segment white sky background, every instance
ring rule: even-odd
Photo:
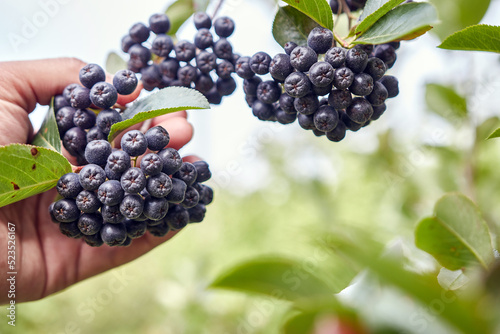
[[[0,61],[35,59],[53,57],[74,56],[86,61],[105,65],[106,55],[112,50],[119,52],[121,38],[136,21],[146,22],[151,14],[164,11],[171,0],[122,1],[92,0],[3,0],[0,5]],[[253,157],[253,149],[260,138],[286,142],[291,141],[327,141],[326,137],[315,139],[313,135],[299,128],[298,124],[283,126],[258,121],[247,106],[241,88],[242,80],[237,78],[238,87],[236,93],[229,97],[224,97],[222,106],[215,106],[209,111],[191,111],[189,119],[196,127],[193,141],[181,151],[181,155],[196,154],[207,160],[215,171],[225,175],[232,174],[230,187],[234,189],[235,184],[252,188],[265,178],[265,164]],[[423,137],[422,125],[429,121],[423,110],[423,84],[427,82],[452,83],[464,75],[464,71],[473,71],[477,79],[483,74],[499,73],[498,56],[484,53],[461,53],[460,57],[450,57],[451,53],[436,49],[439,41],[428,33],[415,41],[404,43],[398,54],[398,61],[390,73],[399,77],[401,94],[388,104],[388,111],[380,120],[355,134],[349,133],[345,141],[339,144],[331,142],[332,154],[336,149],[336,145],[346,145],[358,150],[370,150],[376,147],[374,135],[390,126],[395,127],[409,140]],[[272,56],[282,50],[272,37],[271,28],[275,10],[268,0],[226,0],[219,14],[231,16],[236,21],[236,31],[230,38],[234,51],[242,55],[251,55],[258,51],[266,51]],[[500,1],[494,2],[483,22],[491,24],[500,24]],[[28,35],[24,34],[25,42],[15,47],[8,38],[14,34],[22,36],[27,23],[37,23],[38,27]],[[195,29],[190,21],[180,33],[179,38],[193,40]],[[47,108],[38,107],[31,118],[35,128],[41,123]],[[483,112],[496,112],[484,97],[473,108]],[[447,127],[438,121],[428,126]],[[208,8],[209,14],[214,8]],[[244,166],[241,170],[235,167]],[[227,185],[221,181],[219,185]]]

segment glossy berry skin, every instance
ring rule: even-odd
[[[235,27],[235,25],[234,21],[230,18],[226,16],[222,17],[220,17],[216,19],[213,23],[214,28],[217,35],[220,37],[226,38],[232,35],[234,31]]]
[[[154,220],[160,220],[164,218],[167,213],[169,209],[169,204],[165,198],[147,197],[144,202],[144,207],[143,212],[145,216],[149,219]]]
[[[135,91],[138,83],[137,77],[136,77],[135,73],[129,70],[121,70],[117,72],[113,78],[113,84],[118,94],[124,95],[128,95]]]
[[[76,200],[76,204],[79,210],[85,213],[93,213],[97,211],[101,206],[101,203],[98,198],[94,191],[83,190],[77,195]]]
[[[130,193],[139,193],[145,188],[146,184],[146,178],[144,174],[140,168],[132,167],[125,171],[122,175],[120,179],[121,186],[125,192]]]
[[[180,205],[172,205],[169,209],[169,210],[165,217],[165,221],[172,230],[178,230],[184,228],[189,222],[189,215],[187,210]]]
[[[200,29],[199,29],[194,38],[194,43],[196,47],[202,50],[204,50],[212,46],[214,42],[212,33],[206,28],[202,28]]]
[[[56,188],[58,193],[65,198],[76,198],[77,196],[83,189],[80,184],[79,175],[75,173],[67,173],[60,177],[57,183]]]
[[[90,99],[93,104],[99,108],[104,109],[110,108],[116,103],[117,99],[117,91],[115,87],[111,84],[106,82],[97,82],[92,88],[90,92]]]
[[[174,46],[174,50],[178,61],[183,61],[188,62],[192,60],[195,57],[196,53],[196,48],[194,44],[190,42],[185,40],[181,40]]]
[[[317,95],[313,94],[309,94],[305,96],[300,98],[296,98],[294,102],[294,107],[296,111],[302,114],[306,115],[310,115],[314,113],[318,110],[319,106],[319,101]]]
[[[71,221],[73,222],[63,223],[59,224],[59,229],[62,234],[70,238],[72,238],[77,239],[82,237],[83,235],[79,229],[78,226],[77,221]]]
[[[122,223],[118,223],[114,224],[104,224],[101,230],[100,235],[104,243],[110,246],[117,246],[125,242],[127,238],[127,231],[125,225]]]
[[[317,62],[318,58],[317,54],[312,48],[303,46],[299,46],[292,51],[290,55],[290,62],[292,66],[296,69],[301,72],[307,72],[313,64]]]
[[[183,202],[181,202],[181,205],[185,208],[191,208],[197,205],[199,201],[199,194],[197,190],[193,187],[192,186],[188,186],[185,193],[185,197]]]
[[[91,110],[87,109],[77,109],[73,116],[73,121],[74,125],[75,125],[82,129],[89,129],[93,127],[96,123],[96,117],[95,113]]]
[[[109,133],[112,125],[121,121],[122,119],[121,115],[115,110],[113,109],[107,109],[100,111],[96,118],[96,126],[107,136]]]
[[[213,46],[213,51],[217,56],[218,58],[223,59],[232,60],[234,55],[233,56],[233,51],[231,43],[225,38],[221,38],[215,42]]]
[[[297,115],[298,122],[301,128],[305,129],[306,130],[311,130],[315,129],[314,120],[314,114],[308,115],[306,115],[299,113]]]
[[[359,48],[353,48],[349,50],[348,50],[346,54],[346,58],[345,62],[346,66],[350,68],[354,73],[359,73],[363,71],[366,67],[368,62],[368,54],[363,50]]]
[[[70,95],[70,102],[72,107],[78,109],[83,109],[87,108],[91,106],[90,91],[88,88],[82,86],[78,86],[73,89],[73,90]]]
[[[374,83],[374,87],[372,91],[366,98],[372,105],[373,106],[378,106],[384,104],[385,101],[388,97],[388,92],[384,85],[378,81]]]
[[[108,137],[96,126],[95,126],[88,130],[86,137],[87,143],[89,143],[94,140],[106,139]]]
[[[153,65],[147,66],[143,68],[140,70],[141,76],[141,80],[143,84],[144,89],[148,90],[149,91],[153,90],[154,88],[160,86],[162,82],[162,75],[159,66],[160,65],[154,64]]]
[[[214,83],[210,75],[199,72],[197,78],[195,82],[195,89],[203,93],[207,93],[214,87]]]
[[[92,247],[99,247],[103,245],[104,243],[100,235],[100,233],[97,233],[93,235],[83,235],[83,239],[87,245],[91,246]]]
[[[82,234],[87,235],[93,235],[99,232],[102,227],[103,223],[103,221],[102,216],[98,213],[83,213],[78,220],[78,227]]]
[[[257,89],[258,85],[262,82],[261,78],[257,76],[253,76],[253,77],[249,79],[245,79],[243,82],[243,89],[246,95],[255,96],[257,95]]]
[[[64,89],[62,94],[65,99],[69,102],[70,102],[71,96],[71,94],[75,88],[81,86],[76,83],[72,83],[72,84],[67,85]]]
[[[371,117],[369,118],[373,121],[374,121],[380,118],[380,117],[386,110],[386,105],[384,102],[383,104],[376,106],[372,106],[373,110],[373,113]]]
[[[287,113],[280,108],[276,110],[275,111],[275,116],[277,121],[281,124],[290,124],[294,122],[297,118],[297,114],[293,114]]]
[[[209,15],[205,12],[196,12],[193,16],[193,18],[194,24],[197,30],[204,29],[210,29],[212,26],[212,21]]]
[[[111,145],[108,141],[104,140],[94,140],[87,144],[85,151],[85,157],[88,162],[94,164],[98,165],[103,166],[107,163],[107,160],[112,151]]]
[[[104,70],[99,65],[95,64],[87,64],[80,70],[79,74],[79,78],[82,85],[90,90],[93,86],[93,85],[99,82],[105,81],[106,77]]]
[[[326,52],[324,61],[328,62],[333,68],[339,68],[344,66],[345,65],[346,55],[346,50],[340,47],[335,47],[331,48]]]
[[[333,81],[335,71],[333,67],[329,63],[320,61],[312,65],[309,71],[309,78],[313,85],[320,87],[325,87],[331,84]]]
[[[178,61],[174,58],[169,58],[160,63],[159,67],[160,71],[162,74],[162,78],[166,77],[172,79],[176,78],[177,72],[180,66]]]
[[[312,48],[317,54],[323,54],[327,52],[331,48],[333,41],[333,33],[331,30],[321,27],[316,27],[311,30],[308,36],[307,42],[308,46]]]
[[[180,179],[174,178],[172,178],[172,189],[166,197],[167,201],[173,203],[180,203],[184,200],[187,187],[186,183]]]
[[[59,131],[62,136],[65,132],[70,129],[75,125],[73,121],[75,113],[76,113],[76,109],[70,106],[65,106],[61,108],[56,112],[56,121],[58,128]]]
[[[365,68],[364,72],[372,76],[373,80],[376,81],[382,78],[385,73],[387,68],[384,62],[380,59],[375,57],[372,57],[368,59],[367,67]]]
[[[332,107],[327,105],[319,108],[317,112],[315,113],[313,118],[316,129],[323,132],[328,132],[333,130],[337,125],[339,120],[339,116],[337,111]]]
[[[295,98],[291,96],[286,93],[282,93],[280,97],[279,102],[281,108],[285,113],[295,115],[297,112],[294,105]]]
[[[195,166],[192,163],[188,162],[183,162],[181,166],[177,172],[173,174],[173,177],[181,180],[185,182],[187,186],[191,185],[196,181],[197,177],[197,170]]]
[[[269,71],[272,77],[276,80],[280,82],[284,82],[288,75],[292,73],[294,69],[291,64],[289,55],[280,53],[280,54],[275,55],[271,62],[269,66]]]
[[[374,85],[373,80],[373,78],[369,75],[365,73],[359,73],[354,75],[354,79],[353,82],[349,88],[350,91],[354,94],[360,96],[365,96],[370,94],[373,90]]]
[[[326,133],[326,136],[330,141],[335,142],[339,142],[343,139],[345,138],[347,128],[346,127],[344,123],[340,120],[335,128],[331,131]]]
[[[146,66],[151,58],[151,53],[149,49],[139,44],[136,44],[131,46],[128,52],[130,56],[129,63],[132,67],[139,70]]]
[[[123,199],[120,204],[120,212],[125,218],[130,219],[134,219],[140,217],[143,212],[144,205],[144,201],[142,197],[137,194],[127,194]]]
[[[151,50],[152,53],[160,57],[168,57],[168,56],[173,49],[174,48],[174,44],[171,37],[167,35],[163,34],[161,34],[156,36],[152,43]]]
[[[373,56],[381,59],[386,64],[387,68],[391,68],[394,64],[397,58],[396,52],[393,46],[392,46],[388,44],[381,44],[383,45],[378,45],[374,48],[373,55]]]
[[[86,134],[83,130],[78,127],[73,127],[65,132],[63,139],[63,145],[70,154],[74,156],[83,155],[85,150],[86,143]]]
[[[384,85],[388,92],[388,98],[392,98],[397,96],[399,93],[398,80],[396,77],[389,75],[385,75],[378,81]]]
[[[359,124],[363,124],[367,122],[370,118],[373,113],[373,109],[370,103],[364,98],[360,97],[355,97],[350,106],[346,110],[346,115],[353,121]]]
[[[158,13],[151,15],[149,19],[149,29],[156,34],[167,34],[170,29],[170,21],[167,15],[163,13]]]
[[[127,219],[122,223],[124,223],[126,228],[128,238],[135,239],[139,238],[144,235],[147,230],[147,225],[146,221],[139,221],[128,219]]]
[[[120,150],[116,150],[116,151],[111,152],[107,159],[107,167],[111,170],[116,173],[122,173],[124,172],[131,167],[131,159],[129,154],[124,151]]]
[[[98,189],[101,184],[105,182],[106,178],[105,171],[100,166],[93,164],[88,164],[82,168],[79,174],[80,183],[85,190],[93,191]]]
[[[97,193],[98,198],[100,202],[106,205],[111,206],[119,204],[122,200],[124,196],[124,191],[121,186],[120,182],[116,180],[108,180],[99,186]]]
[[[65,223],[72,222],[78,220],[80,213],[74,199],[64,198],[55,202],[52,209],[52,213],[55,219],[61,223]]]
[[[142,23],[135,23],[129,30],[129,34],[132,39],[133,40],[137,43],[142,43],[146,41],[149,37],[150,33],[150,29],[147,27]]]
[[[287,94],[293,97],[297,98],[302,97],[306,95],[311,92],[311,87],[312,85],[307,75],[301,72],[294,72],[289,75],[286,79],[284,83],[284,87]]]
[[[147,142],[145,137],[143,133],[138,130],[131,130],[127,132],[123,136],[121,140],[121,148],[132,157],[140,156],[140,155],[144,154],[147,149]]]
[[[293,50],[298,46],[295,42],[291,41],[285,43],[284,48],[286,54],[289,55],[290,55]]]
[[[340,111],[339,113],[341,121],[343,122],[347,129],[354,132],[358,131],[362,127],[364,123],[357,123],[350,119],[344,111]]]
[[[350,91],[346,90],[339,90],[335,89],[329,94],[328,101],[329,105],[338,110],[345,109],[351,104],[352,100],[352,95]]]
[[[148,153],[142,157],[140,164],[140,167],[143,172],[146,176],[155,175],[161,172],[163,168],[163,162],[161,158],[157,154],[153,153]]]
[[[104,168],[105,174],[106,172],[106,178],[107,176],[108,180],[116,180],[120,181],[121,177],[123,173],[119,173],[115,172],[114,171],[110,169],[108,164],[106,164],[106,166]]]
[[[211,187],[201,184],[198,183],[193,185],[198,191],[200,195],[200,200],[199,198],[200,203],[205,204],[203,205],[208,205],[212,203],[214,195],[213,190]]]
[[[155,225],[148,225],[147,227],[147,231],[152,235],[156,237],[162,237],[166,235],[169,231],[169,227],[164,220],[161,220],[159,224]]]
[[[231,76],[235,71],[234,65],[231,62],[227,60],[222,60],[216,67],[216,74],[220,77],[218,78],[227,79],[231,77]]]
[[[208,73],[214,69],[217,65],[216,60],[217,62],[217,56],[213,53],[206,51],[201,51],[196,57],[196,65],[199,70],[203,73]]]
[[[160,198],[167,196],[171,192],[172,188],[172,181],[168,175],[164,173],[161,173],[154,175],[147,178],[146,189],[151,196]]]
[[[232,94],[235,90],[236,88],[236,84],[235,80],[231,77],[230,77],[226,79],[220,78],[217,79],[215,87],[216,87],[218,93],[222,96],[228,96]]]
[[[261,51],[256,53],[251,57],[249,62],[251,70],[256,74],[260,75],[264,75],[268,73],[269,73],[269,67],[272,59],[271,58],[267,53]]]
[[[250,65],[250,57],[240,57],[236,62],[235,67],[235,71],[237,75],[243,79],[249,79],[255,76],[255,74],[251,68]]]
[[[124,216],[121,214],[119,205],[109,206],[104,204],[101,208],[101,212],[103,219],[106,223],[116,224],[120,223],[124,220]]]
[[[192,163],[196,169],[197,173],[196,181],[194,182],[204,182],[208,181],[211,177],[212,175],[207,162],[203,161],[196,161]]]
[[[188,64],[179,68],[177,75],[178,79],[184,86],[189,87],[191,83],[196,81],[197,75],[198,72],[196,68],[191,65]]]
[[[324,96],[328,94],[332,91],[333,87],[333,85],[331,82],[330,84],[324,87],[320,87],[313,85],[312,84],[312,89],[313,93],[319,96]]]
[[[281,95],[281,88],[277,82],[273,80],[268,80],[270,81],[264,81],[259,84],[257,88],[257,98],[261,101],[268,104],[271,104],[279,100],[279,99]]]
[[[163,161],[163,167],[162,172],[168,175],[170,175],[174,173],[181,167],[182,163],[182,159],[178,151],[173,148],[166,148],[158,152],[158,154]]]
[[[195,206],[191,208],[188,209],[189,219],[189,223],[198,223],[203,221],[205,217],[206,211],[205,205],[199,203]]]
[[[128,34],[124,36],[121,41],[121,48],[123,52],[128,53],[129,50],[131,46],[137,44]]]
[[[252,111],[253,115],[257,117],[260,120],[271,120],[274,116],[274,110],[273,105],[269,104],[267,104],[259,100],[255,100],[253,104],[252,105]]]

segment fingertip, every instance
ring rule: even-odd
[[[193,162],[204,160],[202,159],[196,155],[191,155],[183,157],[183,161],[186,162],[194,163]]]
[[[188,143],[192,138],[194,131],[193,126],[185,118],[179,117],[174,117],[158,124],[166,129],[170,136],[170,141],[167,147],[171,147],[177,149],[179,149]]]

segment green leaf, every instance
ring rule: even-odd
[[[0,147],[0,207],[16,202],[29,197],[46,191],[54,187],[61,176],[72,171],[71,166],[67,159],[60,154],[50,149],[23,144],[12,144]]]
[[[437,25],[431,32],[435,34],[442,40],[455,32],[463,29],[469,26],[478,24],[484,16],[490,5],[490,0],[431,0],[437,9],[441,23]]]
[[[61,151],[61,143],[60,136],[55,116],[54,106],[53,108],[54,99],[52,98],[49,109],[41,126],[39,130],[35,136],[32,141],[32,145],[37,146],[48,148],[60,153]]]
[[[278,257],[270,257],[266,258],[259,258],[240,264],[221,275],[211,284],[211,287],[247,292],[264,294],[272,297],[291,301],[298,300],[302,298],[308,298],[326,296],[330,295],[334,298],[331,289],[327,284],[308,269],[304,268],[301,262]]]
[[[398,6],[383,16],[366,31],[355,40],[352,44],[381,44],[397,40],[412,39],[417,37],[429,30],[439,22],[434,6],[428,3],[420,2],[415,3],[409,3]]]
[[[283,47],[287,42],[292,41],[300,45],[307,45],[307,38],[311,30],[319,26],[316,22],[296,9],[290,6],[285,6],[283,7],[279,7],[273,22],[272,33],[275,40]]]
[[[478,51],[483,51],[500,53],[500,26],[492,26],[483,24],[481,25],[472,26],[457,32],[446,38],[441,45],[438,46],[439,48],[453,50]]]
[[[355,29],[355,33],[359,34],[365,31],[381,18],[383,16],[395,7],[402,3],[405,0],[368,0],[366,3],[362,13],[360,17],[360,22]]]
[[[372,240],[359,239],[354,241],[347,238],[342,238],[342,235],[334,235],[330,240],[333,249],[339,252],[352,263],[369,268],[371,273],[377,276],[382,284],[394,286],[425,306],[430,309],[439,305],[439,311],[432,314],[444,320],[450,325],[464,333],[491,333],[493,325],[489,320],[490,314],[483,308],[479,307],[483,301],[481,294],[467,298],[461,298],[451,291],[447,291],[440,287],[434,274],[419,274],[404,269],[404,263],[388,258],[380,258],[371,248],[365,246]]]
[[[193,89],[182,87],[167,87],[133,103],[130,107],[125,110],[122,116],[123,121],[112,125],[108,138],[110,142],[122,131],[133,125],[158,116],[182,110],[193,109],[209,109],[210,106],[205,96],[198,91]]]
[[[489,135],[487,139],[491,139],[500,137],[500,128],[497,128],[496,130]]]
[[[165,14],[169,17],[171,25],[168,35],[175,35],[184,22],[194,13],[200,11],[205,11],[207,8],[210,1],[208,0],[177,0],[168,7]]]
[[[284,2],[300,11],[311,18],[323,27],[333,31],[334,24],[333,19],[333,14],[329,5],[327,1],[323,0],[308,0],[304,1],[296,0],[284,0]]]
[[[110,52],[107,57],[105,66],[107,72],[114,75],[117,72],[121,70],[127,69],[127,62],[120,56],[115,52]]]
[[[415,233],[415,242],[417,247],[429,253],[435,257],[438,262],[446,268],[452,270],[457,270],[471,265],[478,264],[487,269],[494,259],[493,249],[490,235],[488,227],[486,223],[482,218],[478,208],[472,201],[462,194],[447,194],[439,200],[436,204],[433,217],[424,219],[418,223]]]
[[[425,95],[427,106],[430,110],[444,118],[452,121],[458,118],[462,119],[466,117],[468,113],[467,104],[467,100],[456,92],[452,87],[435,84],[426,84],[426,93]]]

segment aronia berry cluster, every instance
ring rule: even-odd
[[[49,211],[53,221],[59,224],[60,231],[65,235],[72,238],[81,238],[91,246],[97,247],[106,244],[110,246],[128,246],[133,240],[142,236],[147,232],[158,237],[165,236],[169,230],[180,230],[189,223],[197,223],[203,221],[206,210],[205,206],[213,201],[213,190],[204,184],[211,176],[208,164],[202,160],[192,163],[184,162],[176,149],[166,147],[171,139],[168,133],[162,126],[156,126],[143,133],[137,130],[131,130],[125,133],[121,139],[121,150],[113,149],[107,140],[99,139],[89,142],[85,149],[84,156],[88,163],[77,173],[67,173],[59,179],[56,188],[61,198],[50,205]]]

